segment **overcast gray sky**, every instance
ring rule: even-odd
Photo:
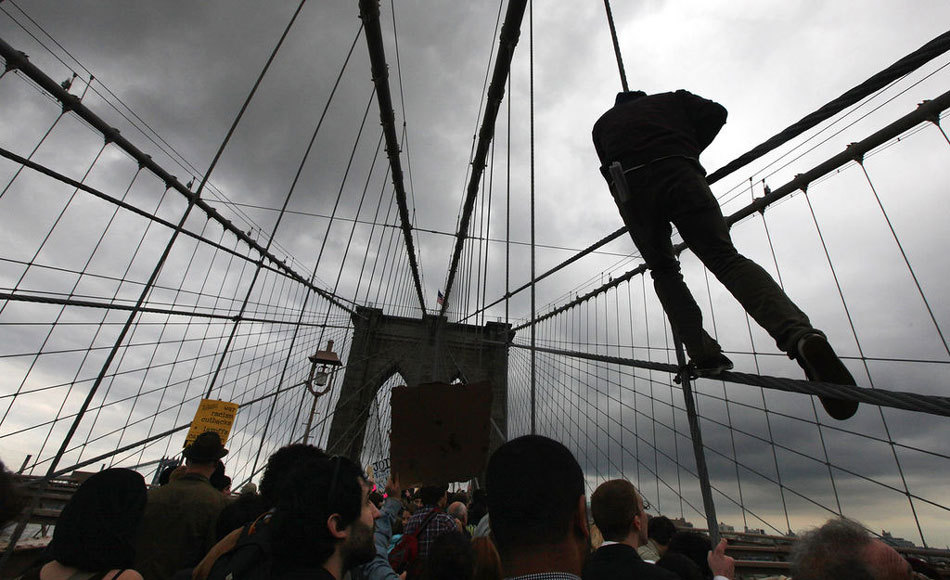
[[[701,160],[712,171],[941,33],[950,21],[950,5],[942,1],[653,1],[612,3],[631,87],[656,92],[685,88],[727,106],[729,122]],[[297,3],[289,2],[160,2],[19,0],[17,4],[199,171],[178,167],[91,92],[84,101],[185,182],[204,171]],[[496,2],[435,3],[406,0],[395,3],[395,35],[390,2],[382,3],[382,22],[398,124],[407,123],[403,153],[428,308],[444,285],[454,239],[424,230],[454,233],[500,8]],[[601,1],[537,2],[534,9],[534,91],[538,244],[580,250],[622,224],[597,169],[589,128],[621,88]],[[359,26],[357,2],[324,1],[307,3],[210,181],[234,202],[267,208],[279,207]],[[867,357],[947,359],[857,165],[809,190]],[[867,168],[940,321],[949,322],[946,232],[948,146],[934,126],[867,160]],[[766,213],[785,288],[846,356],[860,355],[802,195]],[[773,188],[950,88],[944,55],[837,126],[847,128],[793,162],[766,167],[776,154],[725,179],[714,187],[728,213],[749,202],[749,178],[760,196],[762,178]],[[365,42],[361,37],[288,208],[312,214],[330,214],[372,88]],[[529,35],[526,15],[506,97],[511,99],[512,240],[528,241]],[[714,280],[706,304],[713,302],[718,334],[740,369],[799,376],[793,364],[777,356],[754,361],[746,352],[777,353],[764,332],[747,330],[744,316]],[[56,109],[35,91],[11,88],[13,78],[0,80],[0,143],[25,156],[51,122]],[[560,303],[570,291],[587,290],[635,265],[631,240],[625,238],[538,286],[538,304]],[[905,498],[839,473],[846,513],[919,542]],[[889,446],[838,433],[827,434],[837,463],[901,488]],[[313,266],[328,220],[292,214],[279,227],[276,250],[305,274]],[[944,366],[871,363],[869,371],[877,386],[938,394],[948,382]],[[70,73],[14,22],[25,19],[11,1],[0,4],[0,36],[57,81]],[[949,425],[942,419],[887,412],[893,439],[944,454]],[[912,491],[945,506],[948,460],[910,453],[903,462]],[[375,101],[338,212],[352,218],[380,135]],[[87,132],[45,152],[41,160],[70,175],[81,175],[100,144]],[[785,484],[827,504],[827,473],[783,450]],[[490,238],[504,238],[504,185],[508,127],[504,106],[498,130]],[[734,235],[740,250],[774,271],[760,218],[737,225]],[[326,287],[333,286],[350,225],[334,226],[317,277]],[[924,504],[915,506],[932,544],[950,544],[947,511]],[[792,448],[812,451],[815,428],[778,417],[771,428]],[[752,478],[743,492],[749,505],[780,523],[773,488]],[[486,295],[490,300],[504,293],[504,244],[491,244]],[[13,255],[34,226],[27,218],[4,221],[0,238]],[[793,416],[812,412],[808,398],[769,393],[769,406]],[[878,410],[864,409],[848,428],[883,437]],[[761,411],[735,408],[730,419],[757,434],[764,429]],[[512,248],[512,286],[528,281],[528,249]],[[806,501],[797,502],[793,529],[819,522],[825,514]],[[772,450],[737,441],[748,465],[770,465]],[[572,255],[568,250],[538,248],[538,272]],[[729,398],[761,408],[759,391],[729,385]],[[273,229],[276,211],[242,208],[265,233]],[[687,278],[699,297],[706,290],[702,270],[686,256]],[[729,433],[709,424],[708,445],[731,450]],[[735,484],[734,465],[712,460],[714,478]],[[0,442],[0,455],[16,463],[29,446]],[[592,483],[617,473],[587,457]],[[345,270],[339,294],[353,296],[358,270]],[[529,317],[526,294],[512,301],[512,318]],[[630,345],[626,330],[600,338],[613,345]],[[720,410],[711,399],[702,412],[719,421]],[[383,185],[382,165],[376,165],[371,192]],[[724,507],[727,523],[741,524],[740,512]],[[548,340],[566,340],[563,327],[550,327]],[[523,396],[523,378],[512,377],[513,397]],[[119,173],[118,167],[95,177],[105,185]],[[3,210],[30,216],[27,203]],[[2,183],[16,168],[0,164]],[[871,381],[855,359],[861,385]],[[523,353],[517,352],[513,368],[523,370]],[[722,384],[701,387],[722,396]],[[643,425],[625,414],[623,425]]]

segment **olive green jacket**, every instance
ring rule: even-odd
[[[223,494],[212,486],[207,478],[199,474],[189,473],[162,487],[150,489],[148,499],[137,543],[135,569],[141,573],[145,580],[167,580],[178,570],[195,566],[216,542],[215,524],[221,511],[228,503]]]

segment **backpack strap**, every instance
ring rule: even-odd
[[[442,513],[439,508],[434,508],[425,518],[418,529],[414,531],[411,535],[414,537],[418,537],[433,518],[433,517],[439,513]]]

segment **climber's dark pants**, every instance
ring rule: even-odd
[[[806,333],[815,332],[807,317],[788,297],[768,273],[757,264],[738,253],[732,242],[721,210],[697,162],[682,157],[658,161],[625,174],[632,199],[618,206],[633,240],[651,271],[657,296],[692,360],[706,360],[722,351],[720,345],[703,330],[701,311],[685,283],[671,241],[671,221],[691,250],[734,296],[750,316],[774,338],[779,348],[787,353],[794,353],[799,338]]]

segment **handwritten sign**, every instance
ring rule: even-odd
[[[217,400],[203,399],[199,405],[185,440],[184,447],[191,445],[200,434],[209,431],[218,432],[223,445],[227,442],[239,405],[235,403]]]

